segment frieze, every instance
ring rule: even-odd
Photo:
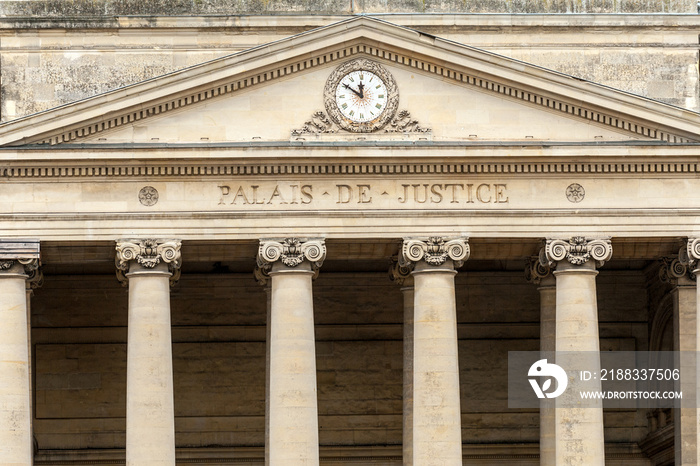
[[[325,182],[310,184],[295,183],[257,184],[218,184],[218,206],[228,207],[299,205],[313,204],[321,200],[339,207],[351,205],[394,205],[398,207],[409,205],[448,205],[453,206],[475,204],[507,204],[511,201],[507,183],[476,182],[424,183],[406,183],[384,182],[350,184]]]

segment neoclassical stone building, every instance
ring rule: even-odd
[[[0,152],[0,465],[130,464],[413,465],[500,464],[653,465],[698,464],[698,418],[696,409],[516,409],[508,407],[508,351],[696,351],[698,334],[695,272],[700,268],[700,115],[698,111],[697,35],[700,28],[694,2],[662,2],[672,14],[626,15],[466,15],[447,12],[344,16],[320,8],[322,15],[196,16],[118,16],[56,18],[21,16],[21,2],[9,2],[0,26],[2,86]],[[682,386],[694,395],[695,367],[683,367]],[[48,2],[27,2],[27,14],[50,14]]]

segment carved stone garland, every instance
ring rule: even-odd
[[[404,240],[399,258],[399,266],[413,268],[414,263],[423,260],[430,265],[439,266],[445,263],[448,258],[452,260],[455,268],[461,267],[470,254],[470,250],[467,238],[461,238],[449,240],[442,237],[430,237],[426,240],[416,239],[408,239]]]
[[[539,259],[541,264],[554,268],[559,261],[566,260],[573,265],[582,265],[591,259],[595,261],[597,268],[601,266],[612,257],[612,247],[610,239],[587,239],[582,236],[570,237],[569,241],[554,239],[547,239],[544,247],[541,249]]]
[[[147,269],[152,269],[162,262],[168,265],[168,269],[172,275],[170,279],[171,286],[179,279],[181,263],[181,242],[178,240],[166,239],[126,239],[117,241],[115,263],[117,270],[117,277],[123,286],[127,286],[128,280],[125,274],[129,271],[130,262],[134,261],[138,264]]]
[[[254,273],[256,280],[261,284],[266,284],[274,262],[279,261],[286,266],[292,268],[298,266],[305,260],[310,262],[315,273],[318,273],[318,269],[321,267],[326,255],[326,247],[323,239],[310,239],[304,240],[294,237],[281,239],[268,239],[260,241],[256,262],[257,266]]]

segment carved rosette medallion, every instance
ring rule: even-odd
[[[538,256],[534,256],[529,258],[526,263],[525,270],[525,277],[527,281],[537,285],[540,285],[543,279],[552,276],[551,273],[552,271],[548,264],[542,264]]]
[[[399,259],[399,265],[406,267],[412,267],[417,262],[423,260],[430,265],[439,266],[445,263],[448,258],[452,260],[455,268],[461,267],[465,260],[469,259],[470,251],[467,238],[461,238],[449,240],[442,237],[430,237],[426,240],[416,239],[405,239],[403,243]]]
[[[272,268],[273,263],[279,261],[286,266],[292,268],[296,267],[306,260],[311,264],[313,270],[317,273],[319,268],[321,267],[326,255],[326,247],[323,239],[308,239],[304,240],[292,237],[278,240],[276,239],[266,239],[260,241],[256,263],[257,266],[254,275],[257,281],[262,284],[265,284]]]
[[[165,239],[126,239],[117,241],[115,263],[117,270],[117,277],[122,284],[126,287],[128,281],[126,275],[129,272],[131,264],[134,262],[146,269],[152,269],[162,262],[167,264],[169,272],[173,275],[170,277],[171,284],[175,283],[179,277],[181,264],[181,252],[180,254],[181,243],[179,240]]]
[[[158,201],[159,197],[158,191],[154,188],[150,186],[145,186],[140,190],[138,195],[140,203],[145,206],[151,206],[155,205]]]
[[[680,263],[686,266],[691,272],[696,273],[699,268],[700,270],[700,238],[688,238],[684,247],[681,248],[679,252],[679,259]]]
[[[591,260],[595,260],[597,268],[601,266],[612,257],[612,247],[610,239],[590,239],[580,236],[575,236],[567,240],[547,239],[545,246],[541,249],[539,259],[542,264],[554,269],[559,261],[566,260],[573,265],[582,265]]]
[[[398,88],[393,77],[383,66],[376,62],[368,59],[361,58],[345,62],[334,70],[328,78],[323,93],[324,103],[327,114],[341,128],[351,132],[366,133],[377,131],[385,127],[394,117],[398,108],[399,99]],[[380,112],[376,118],[369,120],[357,120],[345,114],[338,99],[337,92],[342,80],[353,73],[365,71],[375,76],[386,90],[386,95],[381,102],[382,109],[372,107],[374,111]],[[351,86],[347,91],[348,97],[356,95],[360,103],[369,97],[374,85],[378,80],[374,78],[374,82],[363,83],[366,89]],[[358,86],[362,81],[357,82]]]
[[[585,197],[585,189],[581,185],[577,183],[573,183],[567,187],[566,192],[566,196],[569,201],[573,203],[578,203],[582,201]]]
[[[662,282],[669,283],[676,286],[684,280],[690,281],[695,280],[695,275],[689,270],[687,265],[682,263],[679,257],[665,257],[661,259],[661,265],[659,269],[659,278]]]

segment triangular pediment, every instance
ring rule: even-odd
[[[288,140],[418,140],[451,141],[480,140],[604,141],[655,140],[681,143],[700,141],[700,114],[578,79],[368,17],[357,17],[87,99],[0,125],[0,145],[100,143],[187,143],[258,142]],[[339,126],[328,110],[329,91],[324,92],[329,76],[343,64],[358,58],[378,63],[396,82],[399,99],[394,115],[373,131],[358,133]]]

